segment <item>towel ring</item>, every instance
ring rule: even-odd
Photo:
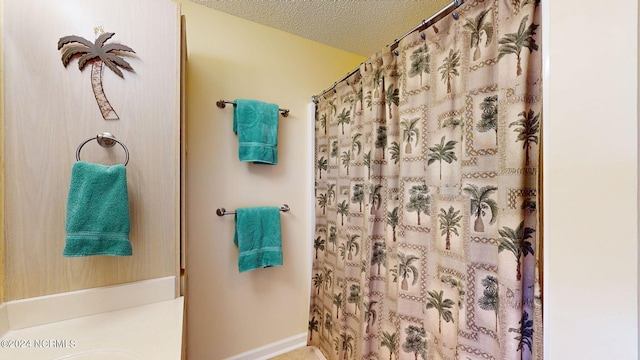
[[[92,137],[86,140],[79,145],[76,152],[76,160],[81,161],[80,157],[80,153],[83,146],[87,143],[95,139],[100,146],[107,148],[113,147],[117,143],[122,146],[125,152],[125,160],[123,164],[125,167],[128,163],[129,159],[129,152],[126,146],[120,141],[115,138],[115,136],[107,132],[98,134],[96,137]]]

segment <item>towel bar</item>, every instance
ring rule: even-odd
[[[231,101],[223,100],[225,99],[221,99],[216,102],[217,107],[221,108],[225,108],[226,106],[226,104],[231,104],[235,105],[235,102]],[[280,109],[279,107],[279,110],[281,114],[283,117],[287,117],[289,113],[289,109]]]
[[[236,211],[226,211],[226,209],[224,208],[219,208],[215,211],[218,216],[222,216],[227,215],[236,214]],[[285,212],[291,211],[288,205],[287,204],[283,204],[280,208],[280,211]]]
[[[76,160],[81,161],[80,157],[80,153],[83,146],[90,141],[95,140],[103,147],[107,148],[112,147],[117,143],[122,146],[125,152],[125,160],[123,165],[127,166],[129,159],[129,152],[126,146],[120,141],[115,138],[115,136],[107,132],[98,134],[96,137],[92,137],[86,140],[79,145],[76,152]]]

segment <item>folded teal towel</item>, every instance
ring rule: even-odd
[[[281,266],[283,263],[283,254],[281,244],[280,209],[277,207],[255,207],[251,208],[240,208],[236,210],[234,242],[238,247],[239,251],[239,257],[238,261],[239,271],[243,272],[265,267],[276,266]]]
[[[277,144],[278,130],[278,121],[279,107],[275,104],[266,103],[254,100],[240,99],[235,99],[234,114],[233,131],[237,134],[239,142],[239,157],[240,161],[251,162],[258,164],[277,164],[278,160]]]
[[[97,255],[124,256],[132,255],[132,248],[129,240],[130,220],[126,173],[125,165],[109,166],[79,161],[73,164],[67,204],[66,229],[66,243],[63,253],[64,257],[75,257]]]

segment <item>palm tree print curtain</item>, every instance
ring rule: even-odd
[[[428,29],[403,38],[395,54],[388,49],[369,59],[357,72],[320,98],[316,108],[315,170],[316,217],[309,331],[309,344],[319,347],[328,359],[542,359],[542,326],[540,286],[539,167],[541,108],[541,66],[538,4],[533,0],[486,1],[475,0],[458,7],[459,20],[447,17]]]

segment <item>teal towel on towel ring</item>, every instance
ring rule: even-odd
[[[240,273],[266,267],[279,266],[283,265],[283,256],[281,236],[280,207],[254,207],[252,208],[240,208],[236,209],[234,243],[238,246],[239,252],[238,265]]]
[[[252,162],[256,164],[269,164],[274,165],[278,163],[278,149],[277,151],[279,105],[262,102],[257,100],[239,99],[234,99],[234,110],[233,131],[237,134],[239,143],[239,148],[238,152],[240,161],[247,162]]]
[[[126,173],[126,168],[122,164],[110,166],[79,161],[73,164],[70,186],[67,203],[66,226],[66,241],[63,253],[64,257],[76,257],[97,255],[120,256],[132,256],[132,247],[129,239],[130,225],[130,217]]]

